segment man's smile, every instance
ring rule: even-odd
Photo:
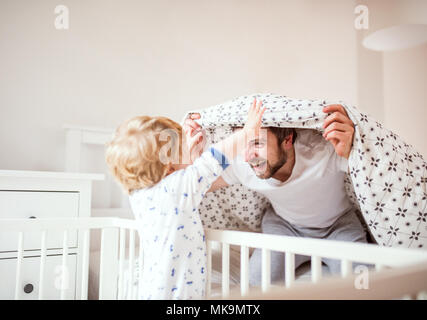
[[[267,161],[264,159],[255,159],[257,160],[253,160],[249,163],[251,167],[257,174],[265,172],[266,167],[267,165]]]

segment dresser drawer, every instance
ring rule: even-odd
[[[19,299],[28,300],[38,299],[39,289],[40,257],[27,257],[22,259],[21,272],[21,280],[18,287],[20,291]],[[60,299],[61,278],[62,266],[62,255],[46,256],[45,266],[43,299]],[[0,259],[0,300],[14,299],[15,295],[15,286],[17,258],[11,259]],[[71,254],[67,256],[66,287],[66,299],[74,299],[76,283],[75,275],[76,267],[76,254]]]
[[[6,218],[10,219],[51,218],[63,218],[78,217],[79,213],[79,192],[53,192],[19,191],[0,191],[0,219]],[[18,234],[15,232],[2,232],[0,235],[0,252],[11,251],[16,251],[18,244]],[[24,235],[24,250],[31,250],[40,249],[41,237],[41,232],[26,232]],[[51,232],[47,234],[47,243],[47,249],[62,248],[63,242],[63,232]],[[77,247],[77,231],[69,232],[68,239],[68,247]]]

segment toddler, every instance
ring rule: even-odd
[[[265,109],[255,101],[248,111],[248,118],[243,130],[237,131],[227,138],[211,146],[192,162],[191,155],[202,137],[202,132],[185,137],[180,125],[173,121],[164,117],[139,116],[126,121],[118,127],[112,140],[107,146],[106,160],[110,170],[129,195],[131,207],[136,219],[140,220],[141,224],[140,234],[142,238],[144,258],[143,272],[140,285],[142,289],[140,299],[200,299],[205,296],[206,278],[206,246],[203,228],[198,211],[198,207],[207,191],[228,165],[227,159],[233,158],[237,149],[246,143],[245,139],[248,134],[258,134]]]

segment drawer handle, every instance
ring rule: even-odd
[[[34,290],[34,286],[31,284],[26,284],[24,287],[24,292],[28,294],[32,292]]]
[[[30,216],[29,219],[36,219],[36,216]]]

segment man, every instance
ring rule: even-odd
[[[262,221],[261,228],[263,233],[291,236],[317,238],[357,242],[367,242],[366,234],[359,219],[348,198],[344,186],[344,176],[348,168],[347,160],[350,154],[354,133],[354,125],[342,105],[328,105],[322,111],[330,114],[325,120],[323,138],[320,133],[306,129],[297,131],[293,129],[272,127],[267,129],[267,134],[249,140],[244,157],[237,156],[219,179],[213,184],[210,191],[237,183],[241,184],[264,195],[271,202],[272,210],[266,212]],[[285,257],[283,253],[271,252],[271,282],[284,281]],[[261,280],[261,249],[256,249],[250,259],[250,283],[257,286]],[[195,113],[184,123],[184,132],[191,136],[202,128],[194,121],[201,116]],[[332,273],[340,273],[340,261],[324,258],[323,261]],[[295,255],[295,268],[309,260],[307,256]]]

